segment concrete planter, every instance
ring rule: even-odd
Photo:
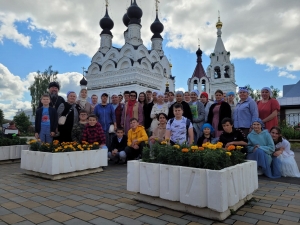
[[[1,146],[0,149],[0,161],[5,160],[9,160],[20,159],[21,157],[21,151],[27,149],[28,149],[28,145],[14,145],[10,146]]]
[[[213,170],[185,167],[148,163],[137,161],[128,161],[127,190],[137,192],[137,199],[143,201],[177,210],[186,212],[213,219],[223,220],[230,215],[230,209],[236,210],[252,197],[252,193],[258,188],[257,165],[256,161],[250,161],[220,170]]]
[[[25,150],[22,151],[21,162],[21,168],[27,170],[27,172],[33,175],[39,176],[51,179],[57,179],[51,176],[60,175],[58,179],[64,178],[63,174],[69,174],[65,177],[71,177],[70,173],[78,171],[85,171],[99,168],[103,166],[107,166],[107,149],[100,149],[98,150],[82,151],[59,153],[52,153],[35,151]],[[81,174],[76,173],[80,176]]]

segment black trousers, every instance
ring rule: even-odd
[[[137,149],[131,148],[133,147],[128,146],[125,148],[125,152],[127,156],[127,161],[129,160],[133,160],[139,157],[143,157],[142,156],[143,147],[146,145],[144,144],[146,143],[142,142],[139,144],[139,148]]]

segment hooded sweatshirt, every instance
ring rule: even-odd
[[[146,141],[148,140],[148,136],[147,135],[144,127],[140,125],[139,124],[135,130],[134,132],[133,129],[130,129],[128,132],[128,138],[127,145],[130,146],[132,145],[132,141],[136,139],[138,142],[137,144],[139,145],[141,142]]]

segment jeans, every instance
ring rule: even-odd
[[[53,139],[50,134],[51,133],[50,128],[50,126],[47,126],[41,125],[41,130],[39,134],[39,136],[42,142],[45,143],[52,143]]]
[[[120,151],[122,152],[118,152],[114,157],[111,152],[108,152],[108,156],[111,160],[116,161],[120,160],[119,159],[123,162],[127,161],[126,160],[126,155],[125,151]]]

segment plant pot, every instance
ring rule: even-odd
[[[148,195],[157,197],[160,193],[160,164],[159,164],[140,162],[140,193]]]
[[[127,189],[128,191],[137,192],[135,193],[140,192],[140,161],[138,160],[132,160],[127,162]]]
[[[0,160],[9,160],[10,156],[10,146],[4,146],[0,147]]]
[[[179,177],[180,172],[180,168],[181,167],[162,164],[160,164],[160,198],[172,201],[179,201],[180,197],[180,175]]]

